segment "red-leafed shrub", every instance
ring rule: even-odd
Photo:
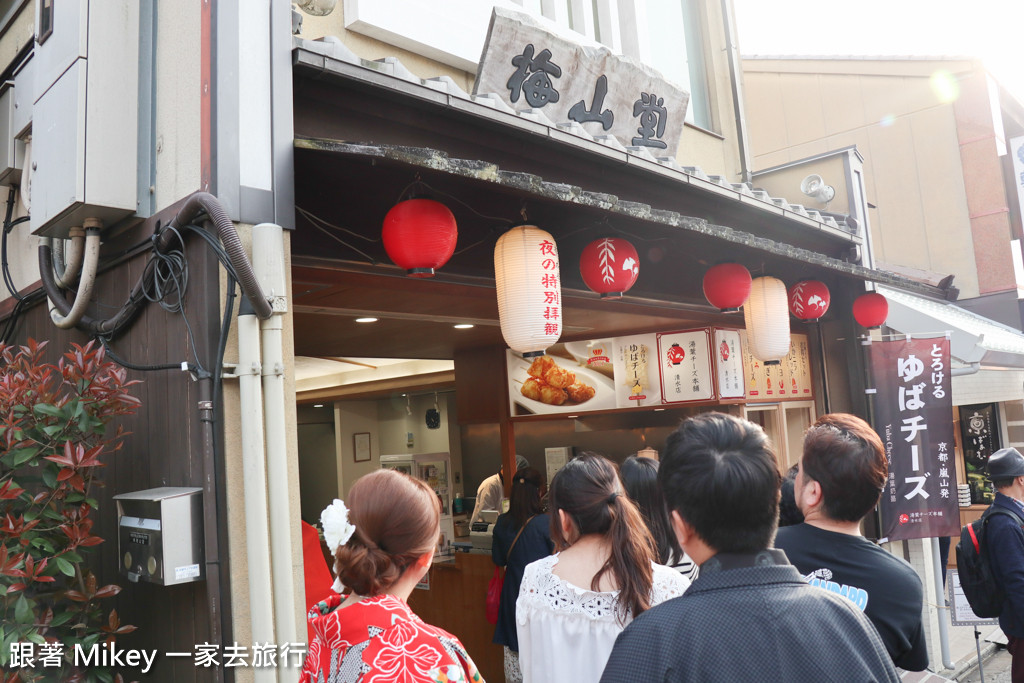
[[[92,343],[74,347],[55,364],[42,362],[45,343],[30,342],[25,346],[0,346],[0,665],[23,680],[112,681],[120,677],[95,666],[86,671],[73,666],[75,644],[87,650],[136,629],[120,623],[115,609],[106,613],[100,602],[121,592],[118,585],[100,586],[83,561],[91,549],[105,540],[93,534],[94,489],[102,484],[99,478],[103,458],[121,447],[122,427],[108,433],[108,424],[115,418],[133,413],[141,401],[127,393],[126,371],[105,359],[103,348]],[[29,667],[23,657],[31,653],[33,660]]]

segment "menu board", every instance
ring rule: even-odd
[[[657,405],[661,404],[661,381],[659,375],[659,364],[657,356],[658,342],[656,333],[615,338],[613,360],[616,407],[621,408]]]
[[[751,355],[748,349],[745,330],[738,331],[741,341],[746,397],[748,401],[771,401],[809,399],[813,398],[813,387],[810,366],[808,336],[803,334],[791,334],[790,353],[777,364],[765,364]]]
[[[714,356],[717,381],[718,396],[723,399],[735,398],[740,399],[745,397],[743,362],[739,331],[730,329],[714,329],[714,343],[712,351]]]
[[[525,358],[509,349],[506,353],[510,407],[512,416],[567,414],[721,400],[771,401],[813,399],[813,390],[807,334],[791,334],[791,352],[778,364],[765,366],[747,351],[745,331],[719,328],[692,329],[554,344],[543,357]]]
[[[662,403],[680,403],[711,400],[715,396],[712,378],[710,349],[711,331],[706,329],[687,330],[658,334],[657,337]]]

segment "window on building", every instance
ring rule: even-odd
[[[521,10],[608,47],[612,52],[629,56],[651,66],[690,92],[686,121],[706,129],[715,129],[710,98],[706,37],[707,18],[704,13],[702,0],[491,0],[446,0],[446,12],[438,12],[435,5],[417,0],[347,0],[345,22],[349,29],[421,54],[426,47],[428,56],[471,72],[480,54],[491,10],[495,5]]]

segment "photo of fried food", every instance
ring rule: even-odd
[[[565,389],[570,401],[577,403],[581,403],[593,398],[596,392],[595,388],[585,384],[585,383],[579,381]]]
[[[574,403],[582,403],[594,397],[596,392],[594,388],[577,379],[576,374],[559,366],[550,356],[545,355],[537,358],[532,362],[527,371],[529,377],[521,388],[522,396],[550,405],[561,406],[568,400]]]
[[[553,387],[563,389],[573,385],[576,381],[576,377],[574,373],[559,366],[555,363],[554,359],[547,355],[543,355],[536,358],[532,363],[527,371],[530,376],[541,380]]]
[[[567,399],[567,394],[565,390],[555,387],[549,385],[543,381],[534,377],[530,377],[522,386],[521,392],[525,397],[550,405],[562,405]]]

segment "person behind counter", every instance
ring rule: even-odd
[[[349,591],[348,596],[335,594],[315,606],[308,615],[314,635],[303,667],[300,683],[328,680],[381,680],[432,683],[439,680],[483,682],[478,670],[458,638],[439,628],[426,624],[413,613],[406,602],[413,589],[430,567],[440,530],[440,507],[436,495],[425,483],[393,470],[382,469],[363,476],[350,488],[348,506],[337,500],[325,510],[321,518],[329,545],[334,546],[335,568],[339,580]]]
[[[551,532],[558,553],[526,566],[516,608],[517,634],[524,683],[559,682],[590,683],[599,680],[616,638],[629,621],[652,606],[682,594],[690,584],[686,578],[670,568],[657,564],[654,542],[633,502],[625,494],[615,464],[598,454],[586,453],[568,462],[554,477],[550,486]]]
[[[542,486],[541,475],[536,469],[528,467],[517,471],[512,483],[509,512],[499,516],[493,529],[492,559],[496,565],[505,567],[505,575],[500,598],[498,618],[493,642],[503,646],[506,683],[517,683],[523,679],[519,663],[519,650],[516,626],[516,603],[526,565],[552,554],[554,547],[550,531],[550,517],[543,511],[541,490]]]
[[[692,582],[698,575],[698,566],[682,549],[670,522],[668,509],[657,481],[659,462],[649,457],[639,457],[634,455],[627,458],[621,466],[620,472],[623,483],[629,497],[637,506],[655,541],[658,556],[657,561],[678,571]]]
[[[481,519],[482,510],[494,510],[501,511],[501,502],[504,496],[504,465],[498,472],[483,480],[477,490],[476,500],[473,512],[470,518],[470,524]],[[516,454],[516,471],[530,466],[529,462],[524,456]]]

